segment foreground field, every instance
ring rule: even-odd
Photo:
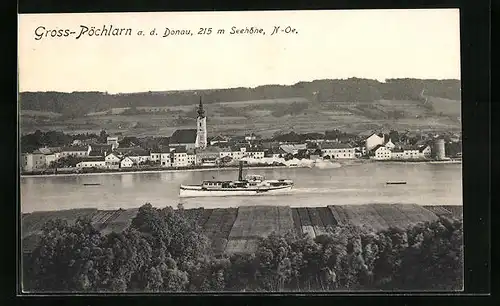
[[[212,246],[216,253],[240,253],[253,252],[257,245],[257,240],[261,237],[266,237],[273,233],[283,234],[294,231],[299,234],[306,234],[314,237],[325,233],[339,225],[353,225],[361,228],[368,232],[382,230],[392,227],[405,228],[420,222],[433,221],[442,216],[462,217],[462,206],[424,206],[405,204],[368,204],[366,205],[338,205],[325,207],[303,208],[297,208],[270,206],[243,206],[238,208],[216,209],[205,209],[201,208],[185,210],[185,215],[197,222],[212,242]],[[90,217],[94,226],[104,234],[112,232],[120,232],[127,228],[137,213],[138,209],[103,211],[95,209],[75,209],[71,210],[48,212],[36,212],[23,215],[21,224],[22,228],[23,250],[29,251],[37,241],[37,237],[44,223],[52,219],[64,219],[73,224],[78,217]]]

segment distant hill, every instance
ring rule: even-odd
[[[20,109],[26,111],[35,111],[61,114],[65,117],[76,118],[82,117],[86,114],[107,111],[113,108],[179,106],[196,104],[202,95],[205,104],[225,102],[225,106],[232,102],[274,99],[302,98],[311,102],[334,103],[339,102],[368,103],[383,100],[425,101],[428,96],[451,102],[460,101],[460,80],[454,80],[389,79],[384,82],[368,79],[350,78],[343,80],[317,80],[310,82],[302,82],[292,85],[268,85],[251,88],[239,88],[208,90],[197,90],[131,93],[125,94],[110,94],[99,92],[74,92],[70,93],[54,92],[20,92]]]

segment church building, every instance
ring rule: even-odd
[[[197,112],[197,129],[184,129],[176,130],[172,135],[169,140],[169,145],[173,147],[181,146],[187,149],[193,149],[197,148],[202,149],[206,148],[207,144],[206,116],[203,107],[202,101],[200,96],[200,101],[199,106]]]
[[[205,110],[204,112],[201,96],[198,110],[197,123],[197,130],[196,145],[195,143],[196,148],[198,148],[203,149],[207,147],[207,132],[206,121]]]

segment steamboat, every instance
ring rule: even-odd
[[[264,195],[282,194],[291,190],[293,186],[293,181],[288,179],[283,179],[267,180],[264,176],[258,175],[248,175],[243,178],[243,162],[240,161],[238,179],[235,181],[224,181],[214,180],[204,181],[198,185],[180,185],[179,197],[206,197],[241,196]]]

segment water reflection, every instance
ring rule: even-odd
[[[294,189],[290,195],[273,196],[182,199],[186,208],[199,207],[235,207],[241,205],[268,205],[319,206],[337,204],[357,204],[393,202],[423,204],[462,205],[461,164],[377,164],[373,163],[332,169],[303,168],[285,169],[266,169],[244,170],[245,174],[249,173],[263,175],[269,178],[289,178],[295,181]],[[84,176],[46,177],[21,178],[21,206],[23,212],[89,207],[105,209],[118,208],[133,208],[148,202],[156,206],[175,206],[179,203],[178,190],[180,184],[197,183],[211,178],[230,180],[237,178],[237,170],[215,171],[111,174]],[[385,185],[390,180],[408,181],[408,185]],[[83,184],[100,182],[101,186],[84,186]]]

